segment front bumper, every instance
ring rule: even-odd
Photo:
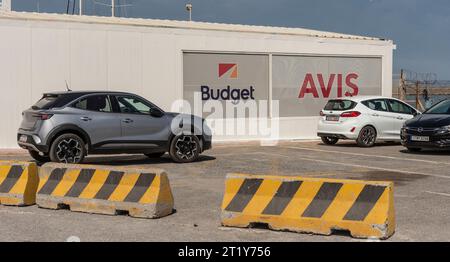
[[[413,130],[409,130],[406,128],[402,128],[401,133],[401,142],[403,146],[411,148],[450,148],[450,132],[444,133],[439,133],[439,129],[431,130],[427,130],[420,132]],[[413,136],[425,136],[429,137],[429,141],[426,142],[422,141],[412,141],[411,138]]]
[[[36,136],[37,135],[22,133],[18,133],[17,136],[17,142],[20,147],[25,149],[39,152],[48,153],[49,149],[47,145],[38,144],[35,140],[34,136]],[[26,136],[26,140],[22,141],[20,140],[21,136]]]

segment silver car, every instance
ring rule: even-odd
[[[211,132],[203,119],[192,115],[165,112],[154,104],[135,94],[120,92],[104,92],[100,91],[76,92],[69,91],[65,92],[47,93],[34,105],[22,113],[23,119],[17,137],[19,146],[28,150],[31,156],[39,162],[81,163],[87,154],[134,154],[141,153],[151,158],[157,158],[168,152],[173,161],[183,163],[195,161],[202,152],[211,148]]]

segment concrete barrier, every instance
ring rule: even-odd
[[[350,232],[351,236],[358,238],[372,238],[385,239],[390,237],[395,232],[395,217],[393,195],[393,182],[375,182],[352,180],[328,179],[281,176],[265,176],[230,174],[226,177],[225,193],[222,205],[222,225],[236,227],[248,227],[258,223],[266,224],[270,229],[329,235],[335,230],[345,230]]]
[[[36,192],[38,185],[38,181],[37,167],[35,163],[15,161],[0,161],[0,204],[18,206],[26,206],[35,204]]]
[[[112,215],[119,214],[128,214],[133,217],[148,218],[157,218],[169,215],[173,212],[174,202],[167,174],[163,170],[155,169],[144,169],[87,165],[75,165],[50,163],[42,166],[39,173],[40,180],[36,202],[39,207],[53,209],[65,208],[74,211]]]

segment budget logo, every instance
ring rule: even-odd
[[[222,78],[225,74],[229,75],[229,78],[233,79],[237,79],[238,77],[238,67],[236,63],[219,63],[218,68],[218,74],[219,78]],[[227,74],[228,73],[230,74]]]

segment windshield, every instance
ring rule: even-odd
[[[426,114],[450,114],[450,100],[445,100],[435,105],[423,113]]]
[[[325,106],[324,110],[331,111],[345,111],[353,109],[356,105],[357,103],[354,102],[349,100],[330,100]]]

